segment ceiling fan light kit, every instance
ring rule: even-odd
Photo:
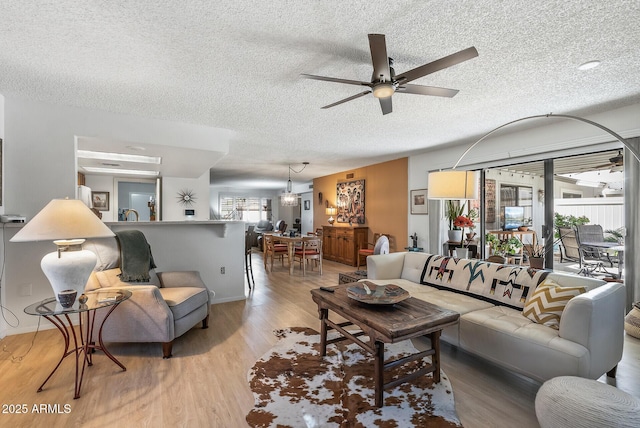
[[[389,83],[379,83],[373,87],[373,93],[374,97],[379,98],[386,98],[392,96],[395,91],[395,88],[393,84]]]
[[[321,109],[327,109],[364,96],[370,93],[379,100],[383,115],[387,114],[392,112],[392,95],[397,92],[411,94],[447,97],[451,98],[457,94],[458,90],[411,84],[409,82],[476,57],[478,53],[474,46],[423,65],[396,76],[393,66],[393,60],[387,54],[385,36],[381,34],[368,34],[373,70],[372,78],[369,82],[305,74],[300,75],[305,78],[368,87],[370,89],[325,106]]]

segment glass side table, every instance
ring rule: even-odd
[[[65,348],[59,362],[36,392],[41,392],[44,386],[56,371],[64,359],[71,355],[75,355],[76,365],[74,399],[79,398],[85,367],[92,364],[92,352],[99,349],[125,372],[127,368],[115,358],[107,349],[102,340],[102,328],[104,323],[120,303],[130,298],[132,294],[129,290],[115,290],[98,290],[85,293],[88,299],[85,303],[75,302],[70,308],[63,308],[54,297],[33,304],[23,309],[26,314],[37,316],[42,316],[56,326],[62,335],[65,342]],[[97,345],[93,336],[96,311],[102,309],[108,311],[98,328]],[[78,313],[79,327],[77,332],[70,315]]]

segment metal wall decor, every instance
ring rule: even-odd
[[[184,206],[190,206],[194,204],[196,199],[197,199],[193,190],[185,189],[184,189],[178,192],[177,200],[178,198],[178,203]]]

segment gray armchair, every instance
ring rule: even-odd
[[[262,236],[264,232],[268,232],[273,231],[274,226],[270,221],[266,220],[260,220],[257,224],[254,229],[254,233],[256,236],[256,244],[260,250],[263,250],[263,245],[264,245]]]
[[[120,272],[120,253],[116,238],[87,240],[84,245],[85,249],[92,251],[98,256],[98,263],[87,284],[86,290],[113,288],[123,288],[132,292],[131,298],[120,304],[111,314],[104,324],[102,334],[103,342],[158,342],[162,344],[163,358],[171,358],[174,339],[180,336],[201,322],[204,329],[208,327],[210,300],[210,293],[197,271],[156,272],[150,269],[150,278],[148,282],[122,282],[118,276]],[[97,311],[95,325],[99,327],[107,311]],[[97,337],[96,330],[93,337]]]

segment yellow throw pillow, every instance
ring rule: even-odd
[[[547,279],[540,285],[536,289],[527,302],[523,310],[523,315],[537,323],[545,325],[555,329],[559,329],[560,318],[565,307],[569,300],[578,295],[587,292],[586,287],[563,287],[554,282],[553,280]]]

